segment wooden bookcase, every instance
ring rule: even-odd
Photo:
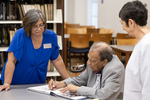
[[[21,5],[25,5],[32,4],[30,5],[39,4],[40,6],[42,5],[49,4],[53,4],[53,19],[51,20],[47,20],[48,28],[48,29],[52,29],[56,34],[61,36],[62,38],[62,47],[64,43],[63,40],[64,42],[64,0],[1,0],[0,3],[0,8],[5,8],[5,10],[0,9],[0,16],[3,16],[1,17],[3,18],[0,17],[0,25],[2,29],[3,25],[7,26],[11,25],[15,25],[20,26],[19,28],[21,27],[22,21],[20,18],[21,15],[17,15],[19,14],[20,14],[18,4],[19,4],[21,8]],[[13,1],[13,4],[12,4],[16,12],[13,13],[16,14],[16,19],[7,19],[7,17],[6,17],[9,13],[7,12],[10,11],[10,5]],[[7,48],[9,46],[10,42],[7,44],[6,45],[0,40],[0,49],[4,47]],[[60,54],[62,57],[62,58],[64,57],[63,52],[63,50],[60,50]],[[59,76],[59,75],[55,73],[53,74],[49,74],[51,73],[47,74],[50,76],[54,75],[55,76]],[[2,38],[3,34],[1,30],[0,33],[0,39],[2,39],[3,37]],[[57,16],[57,11],[59,8],[59,14],[60,16]],[[2,50],[4,51],[0,51],[1,54],[6,51]],[[23,12],[22,8],[21,11]],[[9,9],[7,8],[8,6],[9,8]],[[5,16],[2,15],[5,14]],[[9,33],[10,32],[6,33],[9,34]],[[7,11],[5,11],[6,9]],[[57,18],[59,17],[59,19]],[[7,50],[6,48],[5,50]]]

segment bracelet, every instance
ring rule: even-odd
[[[5,85],[9,85],[11,84],[5,83],[3,84]]]

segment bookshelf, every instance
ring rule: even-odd
[[[22,21],[10,21],[8,20],[4,21],[0,20],[0,24],[22,24]],[[55,24],[59,23],[62,23],[62,21],[47,21],[46,20],[47,24],[52,23],[57,23]]]
[[[30,5],[34,6],[37,5],[41,7],[40,9],[43,12],[43,10],[48,13],[44,13],[44,14],[50,16],[48,15],[51,11],[54,13],[51,13],[51,18],[48,17],[46,23],[47,21],[48,26],[48,30],[49,29],[53,30],[56,34],[61,36],[62,40],[62,47],[63,45],[64,37],[64,18],[64,0],[1,0],[0,3],[0,26],[1,26],[0,28],[9,27],[11,25],[17,26],[18,29],[21,28],[22,20],[24,12],[22,6],[27,9],[25,10],[26,12],[28,7],[29,8],[31,7],[26,5]],[[0,40],[0,49],[4,47],[7,48],[8,48],[10,42],[8,39],[6,44],[3,44],[3,42],[1,42],[5,40]],[[57,72],[49,73],[48,71],[47,76],[59,76],[59,73]],[[63,53],[63,46],[62,48],[60,51],[60,55],[62,56],[62,58],[64,57]],[[2,39],[3,34],[0,30],[0,39]],[[2,52],[4,52],[8,49],[1,51],[0,50],[1,57],[2,59]],[[47,5],[52,5],[50,10],[48,10],[48,8],[50,9],[50,7]],[[11,10],[13,7],[14,11]],[[44,8],[44,9],[41,9],[43,6]],[[6,34],[10,34],[9,32]],[[37,8],[37,7],[38,6],[34,7]],[[45,8],[45,7],[47,6],[47,8]],[[47,9],[47,11],[45,10]],[[13,15],[12,13],[13,11]],[[11,28],[10,30],[12,30]]]

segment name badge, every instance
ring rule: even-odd
[[[42,44],[44,45],[44,49],[52,48],[51,47],[51,43],[47,43],[49,44]]]

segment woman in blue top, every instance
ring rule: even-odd
[[[40,10],[36,9],[30,9],[25,15],[23,21],[23,28],[19,29],[15,34],[7,51],[8,55],[8,58],[3,68],[2,74],[1,75],[1,79],[3,84],[0,88],[0,92],[2,89],[9,90],[10,88],[10,84],[30,84],[35,83],[33,84],[41,83],[45,83],[46,79],[48,60],[49,62],[49,58],[60,74],[64,79],[68,78],[69,76],[65,68],[64,62],[63,61],[59,53],[59,47],[57,43],[57,35],[53,32],[47,29],[46,21],[45,17]]]

